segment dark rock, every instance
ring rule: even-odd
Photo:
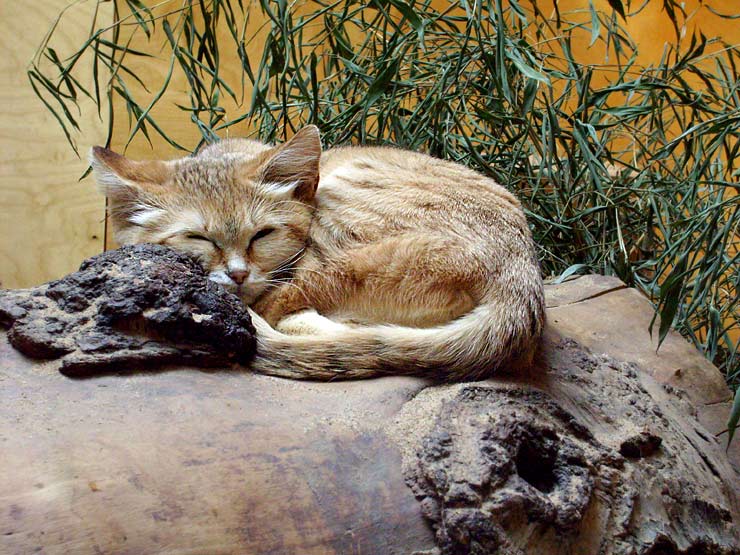
[[[208,279],[196,261],[171,249],[157,245],[134,245],[107,252],[86,260],[78,271],[61,279],[33,289],[0,291],[0,324],[9,328],[8,338],[15,348],[32,358],[62,358],[62,372],[77,375],[120,367],[135,361],[139,366],[154,363],[190,362],[208,366],[235,362],[248,363],[254,351],[254,330],[249,315],[239,299]]]

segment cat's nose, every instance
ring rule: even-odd
[[[241,285],[248,276],[250,271],[246,270],[235,270],[229,272],[229,276],[236,284]]]

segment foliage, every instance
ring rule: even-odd
[[[738,332],[738,166],[740,123],[737,47],[695,34],[678,46],[684,14],[674,0],[661,0],[675,26],[677,44],[667,48],[659,64],[644,68],[637,63],[637,50],[621,24],[629,5],[617,0],[608,2],[618,11],[600,12],[589,2],[589,9],[549,16],[536,6],[516,1],[452,2],[425,0],[321,0],[292,4],[285,1],[187,1],[173,9],[170,1],[151,9],[138,0],[125,0],[110,27],[93,24],[89,40],[64,60],[52,48],[54,30],[48,35],[28,73],[32,85],[73,142],[76,108],[84,96],[112,112],[126,108],[132,135],[157,133],[177,148],[184,148],[152,114],[178,76],[187,78],[189,104],[180,107],[207,143],[237,125],[267,141],[283,139],[308,122],[318,124],[327,144],[357,143],[390,144],[421,150],[474,167],[514,190],[526,206],[546,275],[575,271],[613,274],[643,291],[654,303],[661,322],[657,332],[661,341],[672,324],[725,372],[730,384],[739,380]],[[136,58],[153,55],[168,62],[162,83],[137,83]],[[604,64],[593,66],[579,64],[572,52],[583,37],[606,54]],[[93,83],[82,83],[78,70],[86,58],[93,64]],[[237,79],[225,76],[224,58],[242,64]],[[130,40],[138,33],[151,37],[146,49],[135,50]],[[154,93],[138,94],[138,85],[159,86]],[[253,44],[262,44],[259,59],[248,56]],[[223,108],[229,101],[244,107],[236,113]]]

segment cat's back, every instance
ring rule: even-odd
[[[460,164],[435,158],[425,154],[388,147],[344,147],[327,150],[322,154],[319,186],[316,199],[319,217],[325,221],[352,220],[359,226],[397,230],[410,229],[448,230],[461,226],[470,231],[487,231],[493,221],[500,221],[502,217],[519,225],[526,225],[520,204],[514,196],[491,179]]]

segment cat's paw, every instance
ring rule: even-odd
[[[305,310],[287,316],[278,322],[275,329],[282,333],[292,335],[313,335],[332,334],[347,329],[345,325],[334,321],[321,315],[314,310]]]

